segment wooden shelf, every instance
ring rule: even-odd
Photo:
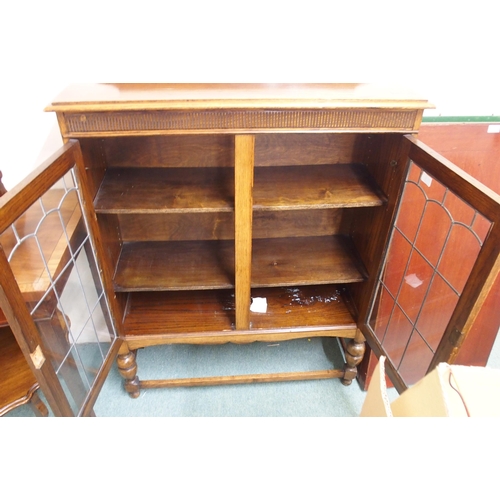
[[[124,325],[125,336],[134,335],[183,334],[197,332],[211,332],[232,331],[234,326],[234,291],[228,290],[219,290],[203,291],[195,290],[193,291],[156,292],[130,293],[128,298],[127,309]]]
[[[252,287],[293,286],[318,284],[363,282],[366,277],[366,272],[361,265],[354,257],[347,238],[340,236],[324,236],[320,237],[260,239],[253,241],[252,269]]]
[[[215,212],[234,212],[234,169],[225,167],[169,168],[149,168],[143,167],[137,168],[108,168],[95,200],[94,205],[97,213],[128,213]]]
[[[151,336],[150,344],[166,342],[191,342],[210,343],[210,338],[217,336],[220,342],[221,332],[231,342],[260,340],[259,335],[265,332],[274,332],[277,338],[296,338],[312,336],[315,334],[350,337],[354,336],[356,326],[341,289],[333,285],[326,286],[256,289],[252,290],[252,296],[266,296],[269,308],[266,313],[251,313],[252,331],[238,332],[234,330],[235,299],[233,291],[227,290],[153,293],[149,292],[129,294],[124,329],[126,340],[133,343],[134,338],[143,343],[145,337]]]
[[[316,208],[317,209],[347,207],[369,207],[382,205],[386,200],[376,185],[362,165],[306,165],[302,166],[266,167],[256,168],[254,174],[254,210],[295,210]]]
[[[234,242],[229,240],[221,241],[207,241],[131,242],[123,245],[114,280],[116,291],[204,290],[209,289],[225,289],[234,287]],[[354,258],[346,238],[338,236],[291,238],[274,238],[254,240],[252,260],[252,286],[261,287],[360,282],[365,279],[366,274],[359,262]]]
[[[95,208],[98,213],[157,213],[230,212],[234,211],[234,172],[232,168],[224,167],[165,168],[128,167],[130,168],[108,168],[95,200]],[[256,167],[253,193],[254,201],[254,210],[285,210],[318,209],[348,207],[366,207],[382,205],[386,200],[362,165],[306,165],[302,166],[270,167]]]
[[[252,289],[252,297],[264,297],[267,301],[267,313],[250,313],[251,325],[253,329],[267,330],[278,329],[314,331],[320,328],[322,332],[333,331],[337,332],[341,330],[345,331],[344,336],[353,335],[356,328],[356,324],[350,312],[341,288],[335,285],[322,285],[318,286],[287,287],[258,289]]]
[[[234,287],[234,241],[218,241],[207,241],[131,242],[123,245],[114,280],[116,291],[145,291],[178,290],[222,289]]]

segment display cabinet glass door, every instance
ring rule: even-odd
[[[387,373],[400,392],[420,379],[441,361],[452,363],[498,273],[500,244],[500,197],[410,135],[404,139],[410,141],[408,171],[401,198],[375,288],[373,299],[363,329],[369,343],[376,354],[387,356]]]
[[[2,197],[0,208],[0,274],[1,286],[0,303],[19,344],[55,416],[92,415],[92,406],[118,348],[118,337],[111,317],[109,304],[88,223],[92,215],[83,211],[82,194],[77,181],[79,170],[83,168],[79,144],[73,140],[37,170],[24,182]]]

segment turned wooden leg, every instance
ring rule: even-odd
[[[340,380],[346,386],[351,384],[353,379],[357,377],[357,365],[359,365],[363,358],[365,351],[365,339],[361,332],[357,330],[355,337],[348,342],[345,349],[345,357],[346,359],[344,377]]]
[[[127,343],[123,342],[120,348],[117,358],[117,364],[120,375],[124,378],[124,386],[130,397],[137,398],[140,394],[140,389],[139,380],[137,376],[136,351],[134,350],[129,350]]]

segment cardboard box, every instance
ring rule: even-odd
[[[441,363],[430,373],[417,383],[408,389],[391,403],[387,394],[385,379],[385,357],[381,356],[372,378],[360,416],[369,417],[397,417],[401,416],[416,417],[444,417],[467,416],[481,416],[496,417],[500,416],[500,370],[479,367],[452,365]]]

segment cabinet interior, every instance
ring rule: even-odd
[[[179,335],[179,342],[190,334],[201,336],[208,342],[211,333],[235,332],[235,136],[231,134],[128,136],[80,139],[87,174],[106,254],[107,265],[114,269],[114,288],[122,308],[125,334],[170,336],[173,343]],[[331,133],[267,133],[255,135],[252,214],[251,297],[267,297],[267,313],[250,313],[250,332],[286,332],[290,336],[328,335],[353,337],[364,284],[380,260],[371,243],[372,232],[382,224],[389,194],[392,169],[388,161],[401,139],[401,134]]]

